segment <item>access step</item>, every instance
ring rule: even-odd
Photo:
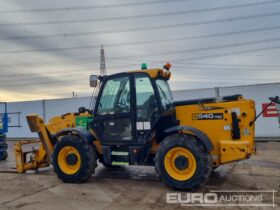
[[[111,153],[111,162],[112,160],[111,164],[114,166],[124,166],[129,165],[129,152],[127,151],[123,151],[117,150],[119,151],[113,150]]]
[[[114,166],[128,166],[129,164],[129,162],[121,162],[113,161],[112,164]]]

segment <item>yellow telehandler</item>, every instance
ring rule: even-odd
[[[255,152],[254,139],[255,104],[253,100],[244,99],[241,95],[234,95],[216,98],[205,98],[192,100],[174,101],[168,84],[171,74],[170,69],[171,65],[167,63],[162,69],[145,69],[120,73],[108,76],[99,76],[91,75],[89,84],[94,87],[98,86],[99,90],[93,111],[82,108],[77,112],[55,117],[46,125],[40,117],[36,115],[26,116],[32,132],[37,132],[41,142],[40,149],[27,152],[23,152],[22,147],[26,142],[16,144],[15,149],[17,168],[18,172],[45,167],[52,164],[59,179],[71,183],[78,183],[85,182],[94,173],[98,160],[106,166],[141,165],[154,166],[163,181],[170,187],[181,190],[191,189],[206,183],[213,169],[222,164],[249,158]]]

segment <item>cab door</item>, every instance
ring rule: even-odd
[[[136,129],[137,141],[140,143],[145,143],[150,140],[153,136],[152,131],[160,116],[160,108],[157,95],[155,89],[155,85],[150,78],[147,73],[135,73],[134,78],[135,85],[136,113]]]
[[[132,93],[131,75],[127,74],[118,74],[105,80],[100,90],[100,93],[97,99],[93,120],[93,128],[99,139],[105,143],[128,143],[133,141],[135,136],[135,112],[133,108]]]

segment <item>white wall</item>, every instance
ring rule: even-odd
[[[27,121],[25,116],[31,113],[35,113],[41,116],[43,116],[43,110],[42,101],[31,101],[29,102],[16,102],[8,103],[8,113],[11,112],[21,112],[21,114],[19,114],[21,127],[9,127],[8,130],[7,137],[10,138],[32,137],[37,137],[37,135],[30,132]],[[19,120],[17,119],[18,115],[9,115],[8,116],[12,122],[8,124],[16,125],[19,123],[15,122],[15,121]]]
[[[33,113],[37,113],[43,118],[44,116],[47,121],[52,117],[58,115],[64,114],[68,112],[77,112],[79,107],[84,106],[88,108],[90,101],[90,97],[83,97],[79,98],[75,98],[48,100],[38,101],[22,102],[18,102],[8,103],[8,112],[23,112],[20,115],[20,122],[22,127],[13,128],[9,128],[9,132],[6,134],[10,138],[24,138],[37,137],[37,135],[30,132],[25,117],[28,114]],[[261,103],[269,102],[267,98],[270,96],[280,95],[280,83],[276,84],[254,85],[242,86],[219,88],[220,95],[223,96],[227,95],[240,94],[244,95],[244,97],[254,99],[256,102],[257,113],[261,111]],[[256,137],[280,137],[280,132],[279,123],[277,117],[273,117],[265,118],[262,115],[256,124]],[[174,91],[173,94],[175,100],[181,100],[194,99],[206,97],[215,97],[215,88],[209,88],[207,89],[185,90]],[[15,120],[17,120],[16,116],[11,114],[10,119],[12,120],[11,124],[16,124]]]
[[[280,83],[276,83],[278,84],[270,84],[258,85],[244,86],[232,87],[220,88],[220,94],[223,95],[229,95],[238,93],[242,94],[245,98],[247,98],[255,100],[257,113],[261,112],[262,108],[262,103],[266,103],[270,102],[268,99],[269,96],[280,96]],[[278,119],[277,117],[263,117],[263,115],[262,114],[258,120],[257,119],[256,126],[256,136],[259,137],[279,137],[280,135],[280,131]]]
[[[173,92],[174,99],[175,101],[180,100],[188,100],[201,98],[210,97],[215,97],[215,89],[213,88],[209,88],[205,89],[201,89],[185,90],[178,90]]]
[[[82,97],[80,98],[71,98],[65,99],[49,100],[45,100],[45,120],[47,121],[54,116],[60,115],[63,114],[70,112],[77,112],[79,107],[85,106],[83,107],[89,108],[90,98],[91,97]]]

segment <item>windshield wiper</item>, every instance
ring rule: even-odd
[[[161,91],[165,99],[168,103],[168,108],[169,108],[171,104],[166,95],[162,88],[159,86],[158,87]]]

